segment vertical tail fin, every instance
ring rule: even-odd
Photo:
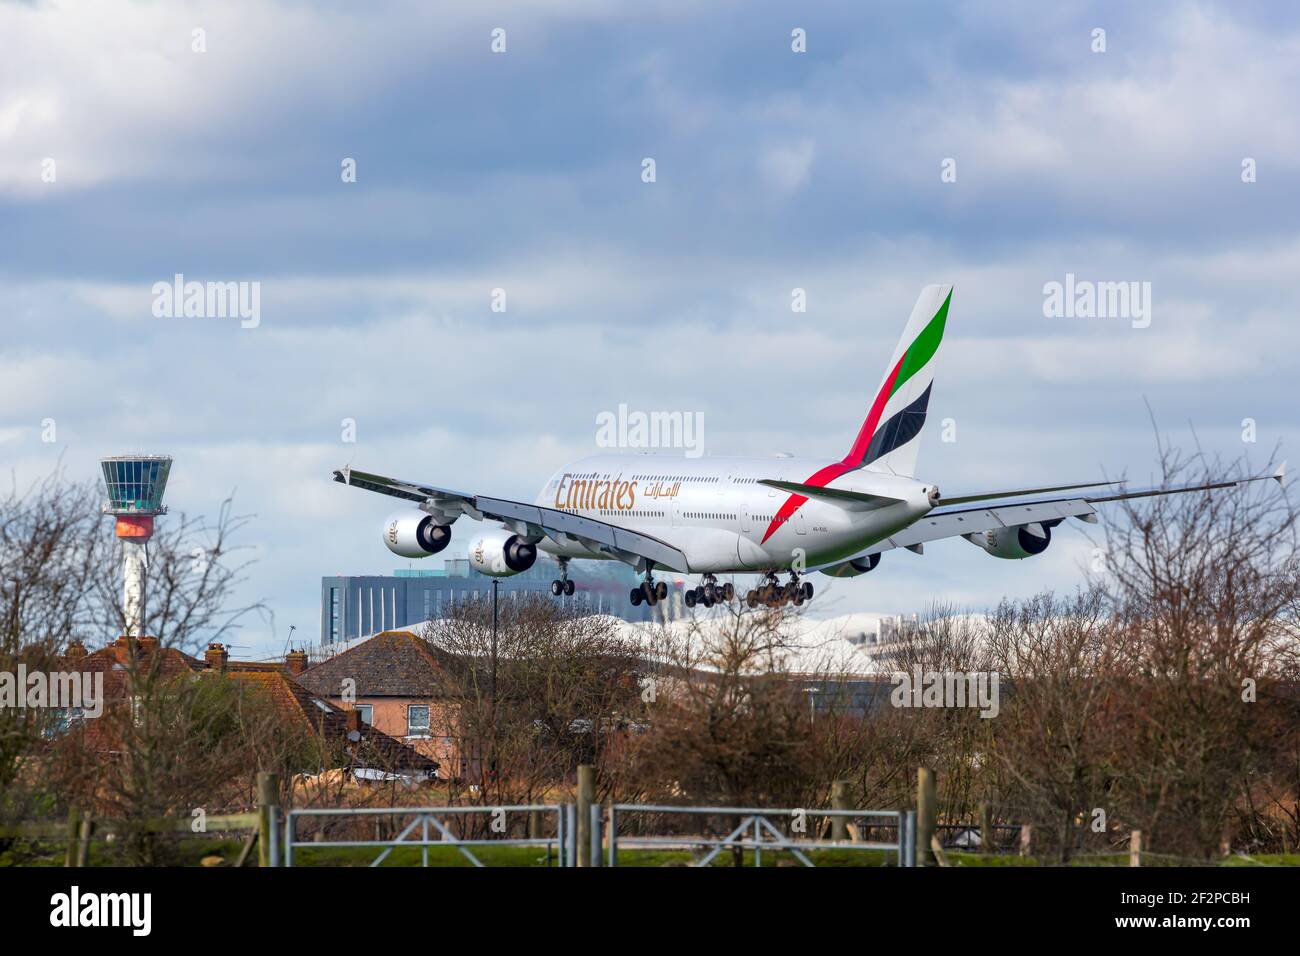
[[[842,461],[851,468],[869,467],[907,477],[914,477],[921,430],[926,417],[937,354],[943,335],[952,294],[951,285],[930,285],[922,290],[884,375],[869,412],[848,455]]]

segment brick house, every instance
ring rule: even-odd
[[[134,655],[136,663],[147,663],[150,655],[160,655],[158,674],[164,679],[173,679],[191,675],[201,680],[222,677],[256,687],[272,701],[277,713],[287,724],[296,725],[352,756],[348,770],[361,779],[388,772],[423,780],[432,779],[439,765],[431,757],[360,720],[360,714],[339,707],[301,684],[297,678],[306,670],[307,656],[302,651],[290,652],[284,662],[265,663],[230,661],[226,648],[220,643],[210,643],[202,660],[170,647],[159,647],[158,639],[145,636],[133,640],[123,636],[106,647],[89,654],[78,641],[71,644],[62,658],[61,668],[68,671],[103,672],[106,704],[127,700],[127,669]],[[89,744],[104,752],[113,751],[112,741],[98,739],[103,731],[97,722],[87,727]]]
[[[444,654],[410,631],[385,631],[301,672],[296,679],[310,691],[340,707],[357,712],[364,723],[411,746],[440,765],[439,777],[462,775],[470,768],[457,727],[457,710],[443,698],[443,684],[449,662]]]

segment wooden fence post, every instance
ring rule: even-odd
[[[919,766],[917,776],[917,866],[933,865],[933,852],[931,848],[931,838],[936,833],[937,815],[937,795],[935,773],[929,768]]]
[[[831,793],[832,810],[852,810],[848,797],[848,781],[833,781]],[[839,842],[847,839],[849,818],[844,816],[832,816],[831,833],[832,840]]]
[[[278,774],[259,772],[257,776],[257,799],[259,822],[258,850],[260,867],[269,867],[278,864],[278,856],[273,845],[275,838],[275,817],[279,808],[279,794],[280,778]]]
[[[979,823],[980,847],[981,851],[986,853],[995,852],[996,848],[993,841],[993,836],[991,812],[991,806],[988,801],[984,801],[979,804]]]
[[[1130,852],[1129,867],[1141,867],[1142,839],[1142,835],[1141,831],[1136,829],[1131,831],[1130,844]]]
[[[67,842],[65,856],[65,867],[74,867],[78,865],[78,851],[80,839],[80,816],[76,807],[70,807],[67,826]]]
[[[95,826],[94,818],[92,813],[88,812],[80,818],[76,855],[76,866],[83,868],[88,866],[88,856],[90,840]]]
[[[582,867],[589,867],[593,865],[591,858],[591,822],[590,809],[594,800],[595,784],[594,766],[584,764],[577,767],[577,795],[576,822],[577,866]]]
[[[1019,855],[1023,857],[1031,856],[1032,847],[1032,836],[1033,826],[1030,824],[1023,824],[1020,829]]]
[[[950,865],[944,852],[938,835],[936,833],[931,835],[931,849],[939,867],[947,867]]]

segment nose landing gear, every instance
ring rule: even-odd
[[[575,589],[575,583],[568,578],[568,559],[558,559],[560,577],[552,581],[551,586],[551,591],[554,596],[573,596]]]

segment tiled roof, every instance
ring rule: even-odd
[[[380,633],[340,654],[307,669],[298,678],[303,685],[323,696],[340,697],[343,679],[354,680],[357,697],[399,697],[430,698],[439,696],[442,691],[446,662],[443,654],[409,631],[390,631]]]
[[[220,668],[173,648],[159,647],[156,639],[144,638],[131,643],[120,637],[115,643],[92,653],[69,654],[62,657],[60,666],[67,671],[105,672],[105,696],[109,701],[125,699],[127,692],[127,673],[122,665],[134,651],[138,660],[148,660],[148,655],[158,654],[162,678],[192,674],[224,674],[229,678],[260,688],[269,695],[282,719],[320,736],[330,744],[342,744],[361,754],[355,765],[375,766],[383,770],[434,770],[438,764],[402,742],[363,723],[350,729],[348,713],[301,684],[288,673],[285,664],[227,661]],[[356,740],[348,739],[353,731],[360,736]]]
[[[348,712],[317,695],[289,676],[278,665],[244,664],[231,661],[226,671],[228,677],[257,686],[268,694],[285,720],[303,725],[330,743],[357,743],[378,756],[379,769],[394,770],[433,770],[439,765],[404,743],[362,722],[355,729],[360,735],[360,741],[349,741]]]
[[[156,638],[142,638],[130,643],[126,637],[119,637],[114,643],[81,657],[66,656],[62,658],[64,666],[75,670],[92,672],[122,670],[130,660],[133,652],[140,668],[153,664],[153,656],[158,655],[161,676],[168,677],[187,672],[196,672],[205,669],[205,662],[173,647],[160,647]]]

